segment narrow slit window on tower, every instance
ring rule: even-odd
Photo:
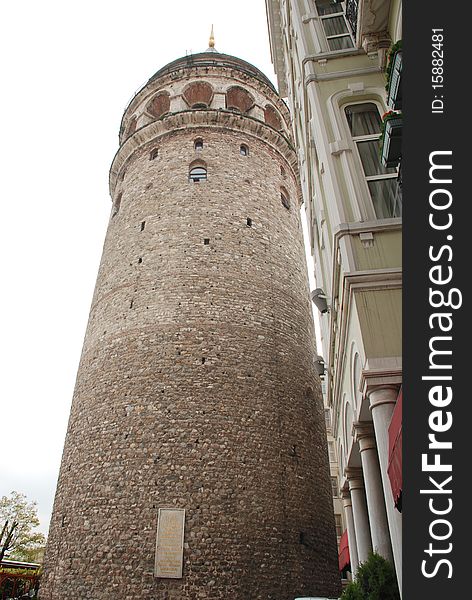
[[[247,156],[249,155],[249,151],[248,146],[247,146],[243,144],[240,147],[240,154],[243,156]]]
[[[210,241],[210,239],[209,238],[205,238],[204,241],[204,245],[209,245]]]
[[[121,203],[122,195],[122,193],[120,193],[115,200],[114,204],[113,202],[112,214],[112,218],[116,216],[119,212]]]
[[[142,221],[141,224],[140,229],[142,232],[145,228],[146,221]]]
[[[202,151],[203,149],[203,139],[199,138],[197,139],[196,139],[194,143],[194,147],[195,151]]]
[[[288,210],[290,209],[290,201],[287,193],[283,190],[282,189],[280,196],[282,205]]]
[[[206,180],[207,178],[207,172],[206,168],[199,166],[198,166],[191,169],[189,175],[189,180],[195,183]]]
[[[248,227],[252,227],[252,219],[248,217],[247,220],[247,225]]]
[[[150,160],[153,160],[157,158],[158,154],[158,148],[154,148],[150,153]]]

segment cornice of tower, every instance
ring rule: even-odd
[[[135,95],[130,102],[125,110],[122,123],[127,115],[133,112],[136,107],[146,98],[156,92],[179,79],[185,79],[190,76],[210,78],[219,77],[244,84],[250,84],[251,81],[261,85],[266,96],[276,104],[284,112],[284,116],[290,123],[290,113],[286,104],[269,81],[262,80],[245,71],[229,69],[228,66],[218,65],[203,66],[202,64],[197,64],[181,70],[163,73],[159,78],[151,78]]]
[[[228,130],[243,132],[247,135],[252,136],[266,143],[274,150],[280,154],[289,166],[297,183],[299,204],[303,203],[298,170],[297,156],[296,151],[289,138],[263,121],[247,115],[224,109],[191,109],[184,111],[168,114],[141,127],[123,142],[114,157],[109,174],[109,186],[111,197],[114,197],[120,173],[135,152],[147,144],[156,143],[163,137],[176,132],[196,130],[206,128]]]
[[[152,117],[143,108],[157,94],[167,93],[175,101],[181,96],[182,86],[193,80],[198,80],[206,82],[215,87],[215,92],[220,94],[225,92],[230,86],[238,85],[242,87],[249,88],[270,104],[274,106],[282,119],[287,136],[291,136],[291,117],[288,107],[278,94],[272,83],[255,67],[246,62],[231,56],[214,53],[204,53],[178,59],[162,68],[137,92],[128,105],[124,112],[120,127],[120,143],[124,142],[127,135],[127,130],[132,119],[140,120],[138,127],[143,125],[142,119],[149,121]],[[183,108],[177,109],[171,104],[170,112],[177,112]]]

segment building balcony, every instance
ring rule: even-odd
[[[346,5],[345,12],[346,18],[350,25],[356,45],[359,49],[364,45],[365,37],[369,38],[373,36],[384,34],[388,28],[388,23],[391,0],[346,0]]]

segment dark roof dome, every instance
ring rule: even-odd
[[[273,91],[278,93],[271,81],[257,68],[251,64],[243,60],[233,56],[221,53],[210,47],[207,51],[200,53],[188,55],[175,60],[169,63],[160,69],[151,77],[147,83],[151,82],[157,78],[182,68],[201,67],[216,67],[220,66],[233,68],[252,76],[260,80],[270,87]]]

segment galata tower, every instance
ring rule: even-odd
[[[300,216],[301,193],[288,109],[268,79],[250,63],[216,51],[211,40],[207,51],[181,58],[160,69],[133,98],[124,114],[119,137],[120,145],[110,169],[111,213],[79,367],[55,499],[40,594],[42,600],[217,600],[290,600],[303,596],[338,597],[339,578],[324,417],[319,381],[314,368],[315,344]]]

